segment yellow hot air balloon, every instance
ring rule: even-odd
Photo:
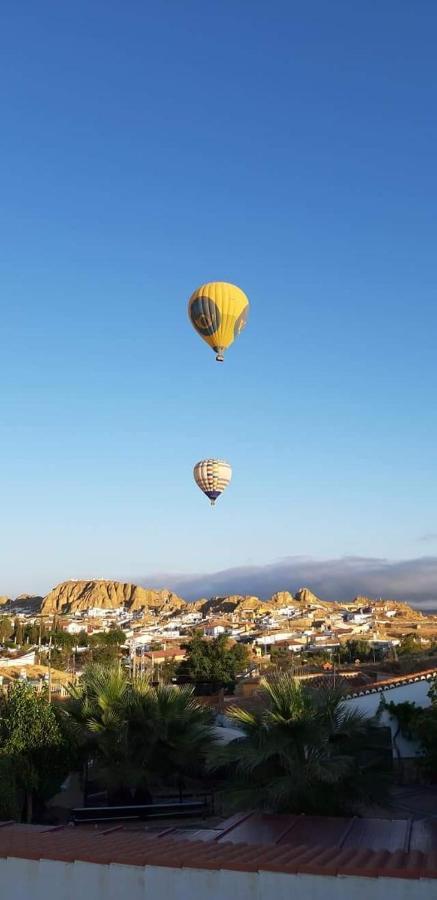
[[[229,463],[223,460],[217,459],[205,459],[198,462],[194,467],[193,472],[194,478],[198,486],[210,500],[212,506],[231,481],[232,475],[232,469]]]
[[[238,287],[232,284],[224,282],[211,282],[202,285],[194,292],[190,298],[188,306],[189,317],[194,328],[203,339],[215,351],[217,361],[223,362],[225,350],[230,346],[246,325],[249,311],[249,300],[243,291]]]

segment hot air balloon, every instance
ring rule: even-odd
[[[243,291],[235,285],[224,282],[212,282],[201,285],[190,297],[188,308],[189,317],[194,328],[203,339],[216,353],[216,360],[220,362],[224,361],[224,352],[230,346],[246,325],[249,311],[249,300]]]
[[[217,459],[205,459],[198,462],[194,467],[193,472],[194,478],[198,486],[210,500],[212,506],[231,481],[232,475],[232,469],[229,463],[223,460]]]

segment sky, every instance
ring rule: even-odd
[[[227,572],[226,585],[253,592],[255,570],[268,569],[271,588],[299,587],[281,560],[311,560],[317,582],[321,561],[339,565],[348,576],[350,558],[400,567],[406,578],[371,582],[375,593],[421,591],[416,568],[437,564],[436,394],[437,80],[437,8],[434,1],[270,0],[74,0],[4,1],[0,13],[0,363],[0,593],[44,592],[69,577],[139,578],[152,584],[161,576],[170,587],[188,577],[208,589],[211,573]],[[187,321],[187,299],[200,283],[216,279],[237,283],[252,302],[249,325],[220,366]],[[192,465],[207,455],[225,458],[233,465],[233,482],[213,510],[193,482]],[[428,578],[425,598],[437,598],[437,577]],[[363,576],[357,573],[356,593],[363,589]]]

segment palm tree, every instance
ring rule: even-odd
[[[370,721],[359,713],[348,709],[337,688],[314,691],[285,672],[261,682],[266,706],[261,712],[253,713],[234,707],[230,713],[242,732],[242,737],[212,751],[210,765],[211,770],[221,770],[229,781],[224,793],[232,807],[245,809],[256,808],[273,812],[342,814],[356,811],[361,802],[381,800],[384,779],[372,760],[365,761],[360,751],[368,744]]]
[[[117,668],[90,666],[79,684],[70,689],[70,698],[66,706],[66,714],[77,743],[82,749],[84,760],[93,759],[100,783],[107,789],[110,802],[152,802],[151,789],[158,785],[176,783],[181,790],[184,777],[201,769],[212,739],[209,711],[195,700],[192,688],[162,685],[155,688],[143,676],[132,680]]]

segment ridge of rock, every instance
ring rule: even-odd
[[[29,609],[38,606],[43,615],[73,614],[94,609],[113,609],[124,607],[128,611],[143,611],[170,617],[182,612],[200,611],[207,615],[223,615],[244,612],[250,617],[272,613],[284,606],[304,610],[307,606],[327,611],[364,605],[395,610],[398,616],[422,618],[424,614],[405,603],[387,600],[374,601],[360,595],[348,603],[337,603],[333,601],[322,601],[308,588],[300,588],[294,596],[288,591],[277,591],[267,601],[252,595],[234,595],[220,596],[188,602],[168,589],[151,589],[128,582],[100,579],[64,581],[56,586],[43,598],[24,595],[12,601],[0,596],[0,606],[6,611],[22,604],[29,605]]]
[[[170,612],[185,605],[185,601],[172,592],[166,589],[158,590],[144,588],[130,583],[106,580],[69,581],[59,584],[44,598],[41,609],[43,615],[58,613],[75,613],[85,611],[92,608],[111,609],[119,608],[124,606],[131,611],[147,608],[152,608],[160,612],[166,611]]]

